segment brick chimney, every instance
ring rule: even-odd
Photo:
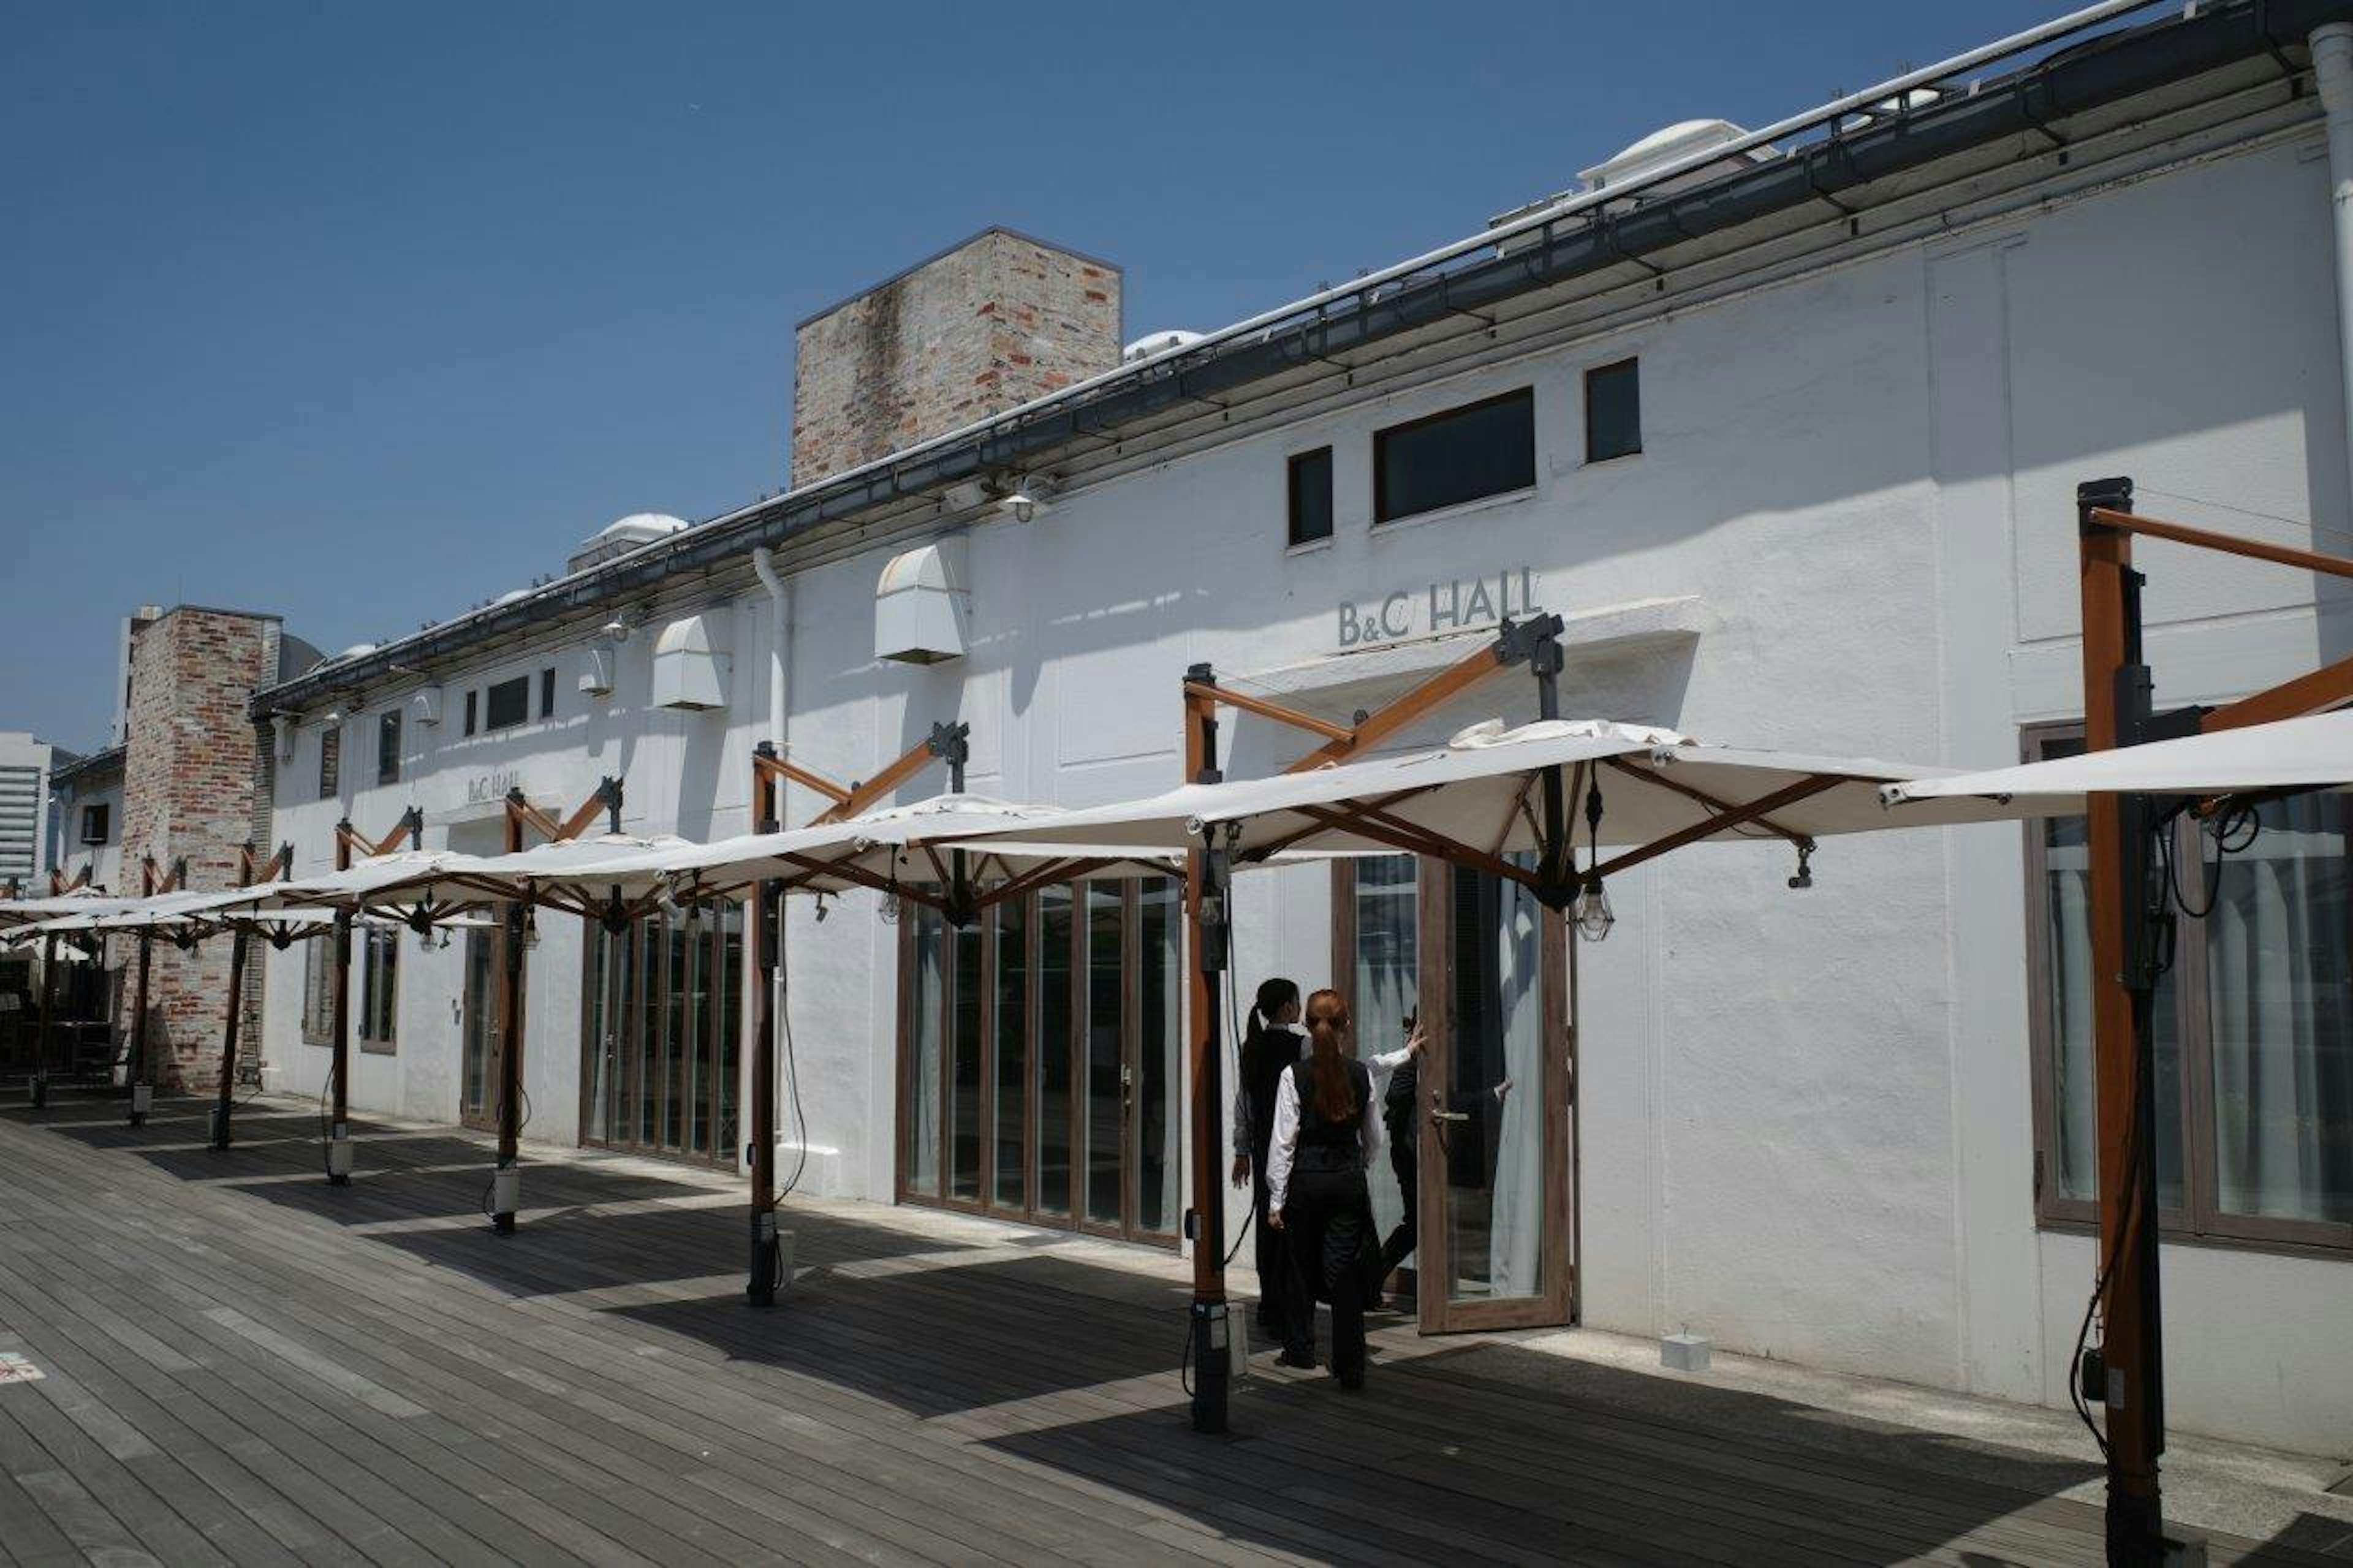
[[[858,466],[989,415],[1007,410],[1117,365],[1122,342],[1121,272],[1113,265],[995,226],[808,320],[797,329],[791,479],[797,487]]]

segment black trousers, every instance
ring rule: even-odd
[[[1390,1162],[1401,1193],[1403,1206],[1402,1217],[1383,1243],[1381,1267],[1384,1280],[1415,1251],[1418,1242],[1418,1152],[1411,1133],[1393,1139],[1389,1146]]]
[[[1284,1332],[1289,1321],[1287,1303],[1291,1293],[1289,1250],[1286,1236],[1268,1224],[1269,1193],[1266,1177],[1266,1153],[1261,1149],[1254,1157],[1252,1174],[1255,1231],[1253,1250],[1261,1293],[1258,1313],[1260,1324],[1278,1333]]]
[[[1291,1282],[1285,1344],[1295,1359],[1314,1359],[1315,1300],[1319,1296],[1331,1303],[1333,1314],[1333,1371],[1345,1382],[1361,1378],[1365,1365],[1365,1253],[1374,1238],[1368,1191],[1362,1170],[1352,1162],[1340,1165],[1313,1163],[1293,1170],[1283,1215],[1290,1253]]]

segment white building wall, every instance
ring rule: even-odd
[[[1572,616],[1568,705],[1743,743],[1985,765],[2015,757],[2021,723],[2075,711],[2073,485],[2111,472],[2134,475],[2151,510],[2295,543],[2349,510],[2333,341],[2325,171],[2316,132],[1505,364],[1393,393],[1070,494],[1028,526],[999,519],[971,528],[969,655],[930,668],[877,665],[869,655],[880,551],[797,575],[790,641],[792,755],[837,778],[866,777],[944,719],[973,722],[973,790],[1075,806],[1176,782],[1179,676],[1198,660],[1240,676],[1323,661],[1326,681],[1366,667],[1335,655],[1339,604],[1527,570],[1541,605]],[[2090,1268],[2086,1242],[2034,1224],[2022,855],[2014,827],[1862,837],[1824,847],[1811,892],[1792,894],[1781,849],[1707,846],[1624,878],[1611,941],[1579,950],[1579,1247],[1583,1321],[1643,1333],[1690,1324],[1733,1350],[2055,1405]],[[627,780],[627,827],[703,837],[745,826],[749,750],[765,722],[764,595],[734,599],[733,699],[723,713],[649,711],[646,630],[624,645],[612,697],[581,698],[562,648],[557,715],[493,737],[458,737],[463,687],[548,660],[522,655],[454,676],[439,731],[411,730],[402,784],[356,787],[374,732],[353,722],[340,798],[316,801],[316,724],[281,774],[280,826],[310,869],[324,863],[336,815],[380,835],[411,801],[427,811],[429,844],[491,828],[508,784],[563,812],[608,773]],[[2168,1247],[2167,1321],[2177,1426],[2324,1451],[2353,1429],[2353,1262]],[[797,906],[790,925],[793,1046],[822,1189],[887,1200],[893,1187],[895,933],[854,897],[821,925]],[[2163,699],[2232,696],[2346,652],[2343,619],[2296,574],[2147,551]],[[1377,530],[1369,527],[1372,431],[1486,395],[1533,384],[1540,434],[1535,490]],[[399,1053],[353,1061],[355,1105],[448,1119],[456,1107],[456,952],[404,966]],[[530,963],[532,1138],[577,1137],[579,940],[553,919]],[[1240,985],[1279,968],[1312,984],[1329,973],[1328,881],[1311,869],[1251,875],[1238,898]],[[1581,462],[1581,373],[1630,354],[1641,357],[1645,454],[1595,467]],[[1283,459],[1324,443],[1335,447],[1335,538],[1296,552],[1282,548]],[[1235,773],[1279,766],[1297,743],[1245,717],[1227,726]],[[272,958],[270,1029],[294,1028],[301,965]],[[269,1054],[315,1091],[327,1053],[281,1043]],[[1502,676],[1479,699],[1525,701],[1525,676]]]

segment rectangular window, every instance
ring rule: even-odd
[[[85,845],[101,845],[107,842],[111,827],[111,803],[98,803],[85,805],[80,816],[79,842]]]
[[[517,676],[492,685],[487,688],[484,727],[487,731],[494,731],[524,722],[530,717],[530,679],[526,676]]]
[[[1590,464],[1641,452],[1639,372],[1639,360],[1630,359],[1587,370],[1585,377],[1586,460]]]
[[[322,730],[318,792],[318,797],[322,799],[332,798],[338,793],[341,729],[340,723],[331,723]]]
[[[1288,543],[1293,546],[1327,539],[1332,536],[1334,525],[1333,479],[1333,449],[1326,447],[1292,456],[1288,461]]]
[[[362,1049],[388,1053],[395,1047],[397,1015],[397,985],[400,927],[370,926],[354,932],[353,977],[358,1009],[353,1023]]]
[[[1384,522],[1535,486],[1536,474],[1533,391],[1524,389],[1375,433],[1375,521]]]
[[[395,707],[379,717],[377,738],[378,745],[376,781],[378,784],[390,784],[399,780],[403,719],[402,710]]]
[[[2344,796],[2315,794],[2257,807],[2251,844],[2233,830],[2221,854],[2211,822],[2179,821],[2169,847],[2195,915],[2180,915],[2173,965],[2158,984],[2155,1017],[2159,1212],[2165,1235],[2353,1247],[2353,899],[2348,807]],[[2042,1219],[2089,1223],[2096,1218],[2096,1130],[2085,825],[2078,816],[2028,826],[2039,1212]],[[2047,731],[2030,737],[2029,753],[2050,758],[2081,752],[2077,735]]]
[[[543,669],[540,678],[540,702],[539,716],[543,719],[551,717],[554,710],[556,685],[556,672],[554,668]]]
[[[462,733],[470,737],[476,732],[478,726],[478,692],[470,689],[464,693]]]

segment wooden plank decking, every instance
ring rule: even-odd
[[[325,1185],[310,1111],[280,1104],[247,1110],[233,1152],[206,1151],[202,1104],[164,1101],[147,1128],[127,1129],[111,1100],[69,1098],[42,1115],[0,1104],[0,1348],[27,1356],[43,1380],[0,1384],[0,1559],[22,1563],[740,1563],[828,1560],[1117,1563],[1246,1560],[2095,1563],[2097,1512],[2052,1494],[2091,1471],[2029,1455],[1957,1457],[1966,1445],[1899,1427],[1861,1434],[1757,1396],[1555,1363],[1502,1339],[1444,1342],[1384,1330],[1368,1390],[1348,1396],[1317,1376],[1263,1373],[1237,1391],[1233,1437],[1192,1436],[1176,1374],[1186,1294],[1173,1271],[1106,1267],[1056,1238],[1013,1231],[954,1240],[858,1205],[801,1205],[791,1214],[801,1270],[787,1306],[764,1315],[742,1304],[739,1187],[711,1176],[588,1156],[531,1167],[521,1233],[497,1237],[480,1216],[487,1145],[468,1134],[364,1127],[354,1185]],[[2213,1561],[2322,1562],[2284,1547],[2218,1541]]]

